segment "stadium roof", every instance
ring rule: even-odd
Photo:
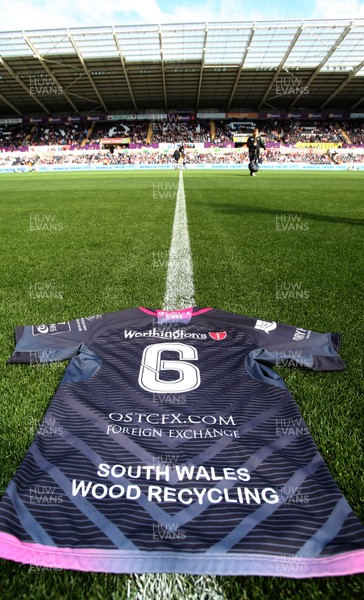
[[[124,111],[141,112],[147,109],[184,111],[213,109],[217,111],[250,110],[334,109],[359,110],[364,107],[364,19],[346,20],[300,20],[249,22],[119,26],[8,32],[0,33],[0,116],[24,116],[32,114],[88,113]]]

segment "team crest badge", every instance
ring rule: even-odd
[[[209,332],[209,335],[213,340],[218,341],[225,339],[227,335],[226,331],[222,331],[224,332]]]

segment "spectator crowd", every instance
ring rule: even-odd
[[[42,165],[73,164],[135,165],[142,164],[173,164],[173,144],[184,144],[186,152],[185,164],[242,164],[247,162],[247,149],[244,145],[240,148],[231,147],[235,133],[246,133],[254,124],[233,120],[188,119],[173,116],[163,117],[156,116],[151,120],[111,120],[102,122],[36,123],[22,124],[0,123],[0,166],[29,166],[35,169]],[[324,165],[352,163],[363,163],[364,131],[363,122],[358,120],[348,121],[280,120],[273,119],[258,122],[259,127],[268,145],[263,160],[268,163],[300,163]],[[302,148],[294,146],[299,142],[318,144],[336,144],[338,148]],[[169,143],[172,147],[166,151],[164,146],[158,149],[155,144]],[[139,152],[128,148],[129,144],[139,146]],[[33,150],[32,154],[19,150],[27,147]],[[204,142],[208,142],[209,148],[200,147]],[[355,144],[363,146],[359,151],[354,148]],[[78,149],[68,153],[70,147]],[[88,144],[93,144],[92,149],[88,149]],[[107,143],[100,143],[107,138]],[[341,146],[346,150],[340,151]]]
[[[235,133],[247,133],[253,126],[232,120],[213,120],[205,119],[185,120],[176,118],[155,116],[151,121],[144,120],[126,121],[112,121],[88,123],[80,122],[38,124],[0,124],[0,148],[11,149],[29,146],[62,145],[84,146],[86,144],[99,144],[103,138],[125,139],[132,144],[147,145],[151,143],[182,143],[186,145],[208,142],[217,147],[222,147],[233,140]],[[348,144],[364,145],[364,130],[363,123],[359,121],[344,121],[340,122],[303,120],[272,120],[258,121],[258,125],[267,142],[274,142],[283,145],[293,145],[299,142],[312,143],[335,143],[339,145]]]
[[[14,167],[27,166],[35,169],[44,165],[141,165],[155,165],[176,164],[172,151],[145,150],[133,151],[128,150],[111,152],[107,150],[80,150],[70,152],[60,151],[48,151],[44,153],[0,153],[0,166]],[[264,154],[263,162],[267,164],[304,163],[308,164],[323,165],[353,163],[364,163],[364,153],[347,152],[325,152],[314,150],[298,149],[292,148],[287,151],[283,152],[278,148],[268,148]],[[239,150],[233,149],[214,149],[201,151],[190,149],[185,152],[185,166],[203,164],[233,165],[237,164],[246,165],[248,161],[247,148]]]

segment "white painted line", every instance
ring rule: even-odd
[[[182,169],[179,176],[179,183],[177,193],[173,229],[169,257],[164,305],[164,310],[175,310],[188,307],[194,305],[194,294],[193,271],[192,259],[189,238],[185,196]]]

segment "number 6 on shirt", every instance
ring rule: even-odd
[[[185,360],[198,360],[198,354],[196,348],[190,345],[182,343],[157,343],[146,347],[143,353],[139,375],[139,385],[146,391],[157,393],[184,393],[189,392],[199,387],[200,383],[200,372],[197,366]],[[163,380],[160,376],[162,371],[174,371],[179,373],[177,378],[170,380]],[[162,358],[162,353],[166,351],[179,353],[179,359],[175,360]]]

